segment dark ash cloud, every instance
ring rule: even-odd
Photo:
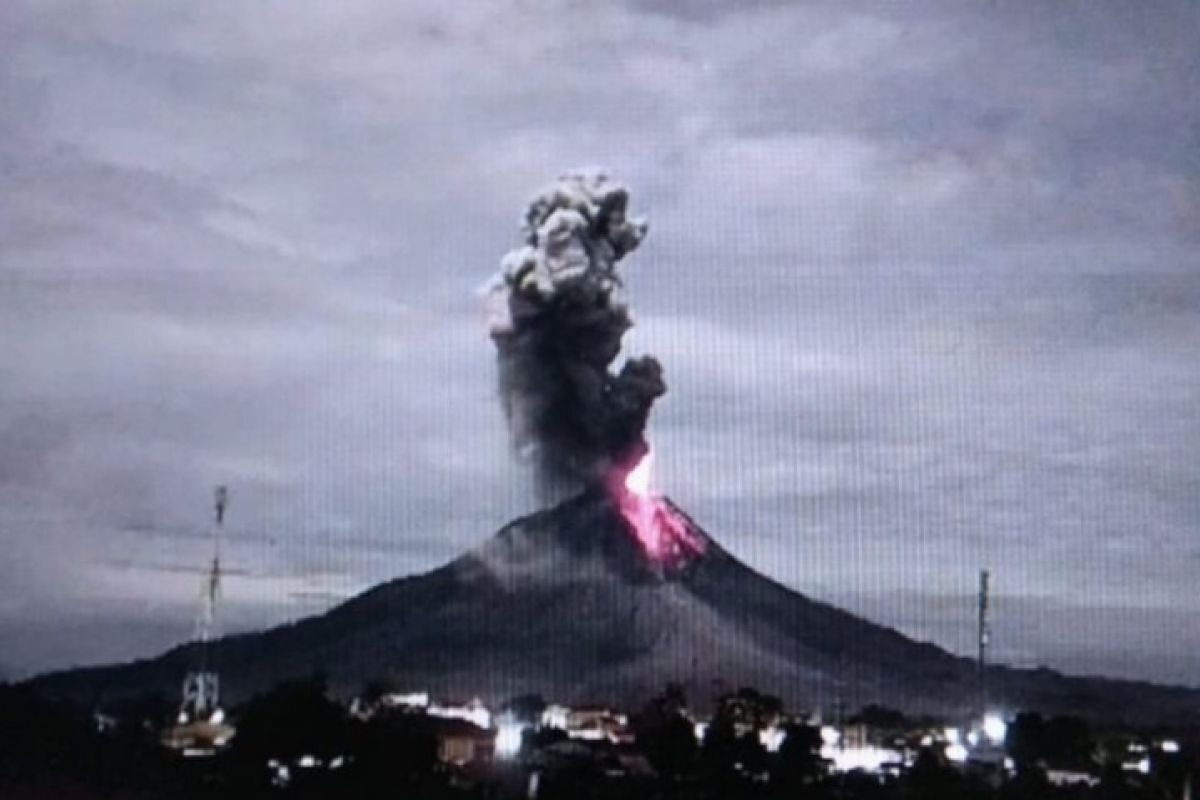
[[[621,292],[618,264],[640,244],[647,231],[646,221],[630,215],[628,190],[601,171],[578,171],[565,174],[530,203],[522,230],[526,243],[506,256],[488,299],[492,308],[491,335],[497,350],[501,396],[516,452],[535,465],[543,494],[550,498],[606,479],[615,468],[632,463],[647,449],[644,433],[652,403],[667,390],[658,361],[651,357],[627,359],[616,373],[610,367],[620,354],[622,339],[634,323]]]

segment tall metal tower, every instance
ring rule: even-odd
[[[228,489],[220,485],[214,491],[215,523],[211,530],[213,550],[211,565],[202,581],[193,638],[196,654],[196,667],[185,676],[182,689],[182,701],[178,719],[179,725],[201,720],[219,723],[223,717],[219,704],[219,678],[211,659],[211,641],[216,636],[217,607],[220,596],[221,571],[220,560],[221,535],[228,501]]]
[[[977,675],[979,687],[979,699],[981,707],[981,712],[986,712],[988,701],[988,695],[986,677],[986,663],[987,650],[990,640],[989,602],[990,576],[988,569],[983,569],[980,573],[978,600],[978,642]]]

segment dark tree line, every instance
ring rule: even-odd
[[[126,702],[105,717],[40,696],[25,687],[0,686],[0,798],[177,798],[184,800],[237,797],[392,798],[526,797],[529,773],[540,771],[540,800],[637,797],[686,800],[753,798],[872,800],[1170,800],[1181,797],[1186,779],[1198,772],[1191,740],[1177,753],[1153,752],[1150,775],[1124,770],[1116,756],[1127,752],[1128,740],[1115,732],[1097,732],[1081,719],[1021,714],[1009,725],[1007,749],[1016,767],[1006,778],[949,764],[938,749],[928,748],[897,778],[862,773],[834,774],[821,755],[821,732],[810,726],[786,722],[779,699],[745,688],[720,698],[702,739],[697,741],[682,689],[673,685],[649,701],[632,719],[637,745],[582,745],[551,729],[529,732],[517,762],[496,767],[490,777],[470,779],[440,764],[434,722],[423,714],[380,708],[363,720],[330,698],[320,678],[284,684],[235,710],[238,732],[230,748],[214,758],[187,760],[165,751],[157,738],[171,710],[162,697]],[[1048,769],[1090,770],[1101,775],[1097,786],[1056,787],[1047,778]],[[878,729],[902,731],[912,724],[885,708],[864,709],[859,720]],[[515,697],[504,709],[517,720],[538,721],[546,703],[538,696]],[[766,726],[783,724],[787,734],[778,752],[767,752],[756,732]],[[289,780],[281,784],[271,762],[290,768]],[[639,757],[649,766],[644,774],[628,766]],[[311,770],[298,767],[306,757],[318,765]]]

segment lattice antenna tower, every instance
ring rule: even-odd
[[[220,721],[217,717],[222,714],[219,705],[219,676],[212,662],[211,643],[217,634],[218,608],[221,590],[221,537],[229,498],[226,486],[218,486],[214,492],[215,524],[211,527],[212,555],[211,565],[202,580],[193,637],[196,655],[196,667],[185,676],[179,718],[180,724],[198,720]]]

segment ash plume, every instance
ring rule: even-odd
[[[653,401],[666,391],[659,362],[651,356],[629,359],[616,372],[611,368],[620,353],[622,336],[634,324],[622,296],[617,264],[640,244],[648,229],[644,219],[628,216],[628,190],[602,171],[576,171],[565,174],[533,199],[522,222],[524,245],[506,254],[488,296],[492,312],[490,332],[497,349],[500,392],[515,452],[534,464],[542,494],[553,497],[599,480],[646,449],[643,433]]]

